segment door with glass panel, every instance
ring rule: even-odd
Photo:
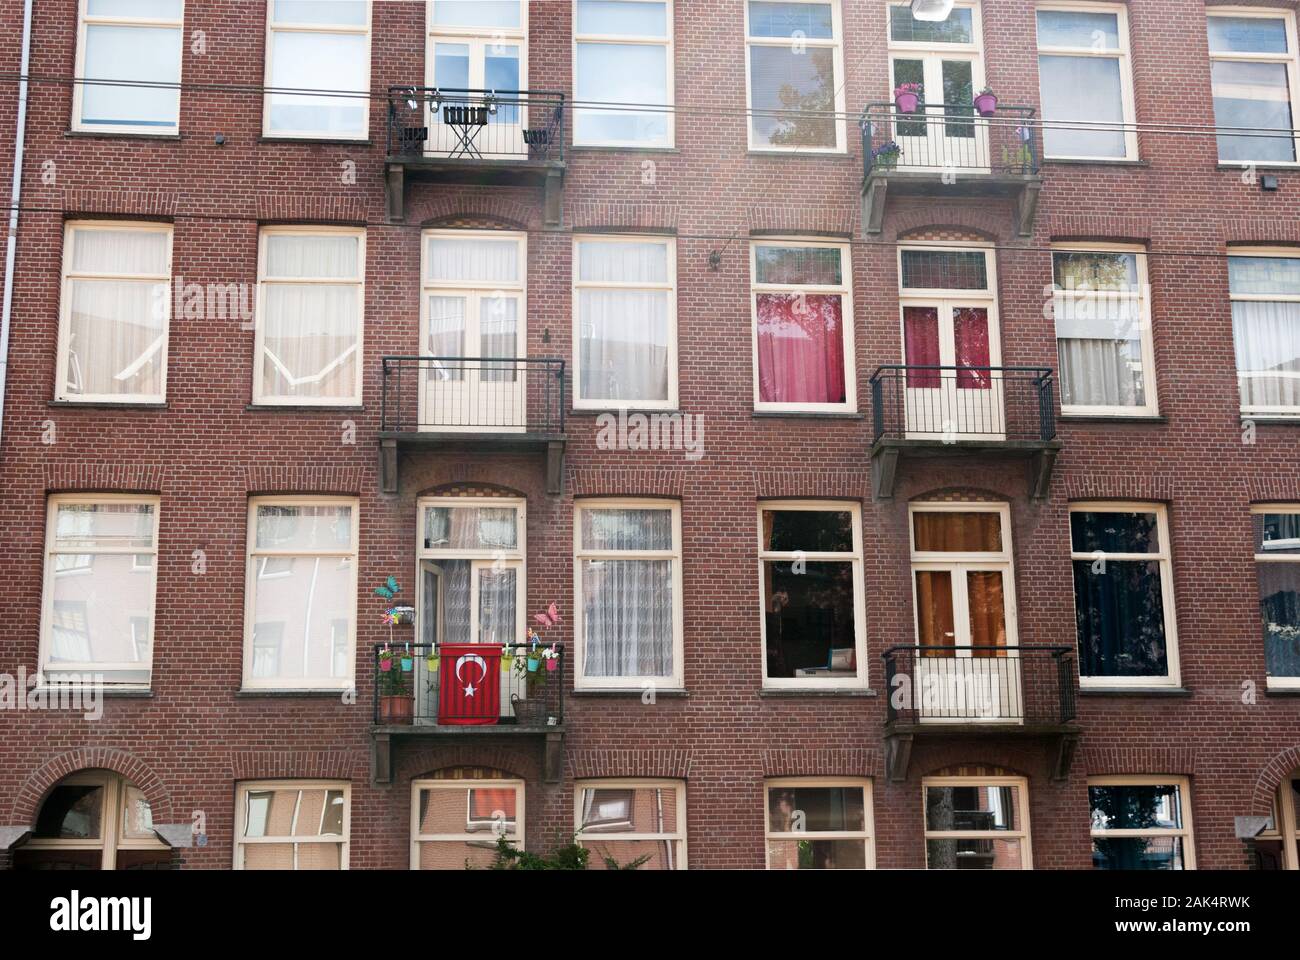
[[[916,715],[922,723],[1021,722],[1024,715],[1007,519],[1003,509],[917,509],[912,512],[912,564],[917,643],[916,664],[913,676]]]
[[[470,3],[463,0],[434,0],[430,5],[430,32],[427,40],[428,86],[443,94],[430,97],[428,154],[469,159],[527,156],[522,134],[527,122],[526,107],[520,104],[519,94],[526,85],[526,4],[516,0],[490,0]],[[484,125],[457,115],[458,109],[485,107]]]

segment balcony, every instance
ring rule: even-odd
[[[1057,439],[1053,390],[1054,377],[1051,368],[993,366],[883,365],[870,378],[874,438],[871,450],[873,493],[876,499],[891,499],[900,459],[969,456],[1022,458],[1028,461],[1028,494],[1035,499],[1046,498],[1056,457],[1062,443]]]
[[[1025,238],[1032,235],[1041,181],[1033,120],[1035,112],[1031,107],[999,106],[991,117],[977,116],[971,104],[922,104],[914,114],[900,113],[893,103],[871,103],[859,119],[863,139],[864,173],[862,192],[864,229],[869,233],[881,233],[887,198],[892,195],[952,198],[996,196],[1009,198],[1013,205],[1017,234]],[[888,148],[891,143],[898,148],[896,153]]]
[[[559,227],[562,220],[565,136],[565,98],[563,93],[536,91],[482,90],[404,86],[389,88],[386,167],[388,220],[404,220],[406,182],[415,181],[468,184],[540,185],[544,191],[543,217],[546,227]]]
[[[564,648],[560,643],[550,647],[520,643],[501,645],[493,643],[412,643],[394,642],[373,646],[375,677],[372,722],[372,779],[376,784],[392,783],[395,744],[435,742],[449,747],[481,742],[483,737],[534,740],[541,751],[546,781],[557,782],[561,775],[564,726]]]
[[[486,452],[540,452],[546,455],[546,488],[549,493],[561,493],[565,442],[565,361],[554,358],[482,358],[423,356],[388,356],[383,358],[380,435],[380,480],[383,493],[398,492],[400,452],[434,449]]]
[[[906,779],[913,739],[921,737],[1043,738],[1049,743],[1050,772],[1054,779],[1065,779],[1080,734],[1076,719],[1074,649],[1068,646],[1024,645],[1005,647],[973,646],[906,646],[888,648],[883,654],[888,702],[885,729],[886,755],[890,778],[898,782]]]

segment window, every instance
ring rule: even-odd
[[[41,661],[42,681],[96,683],[148,688],[151,674],[151,627],[154,622],[159,500],[155,497],[56,495],[49,499],[46,530],[46,554]]]
[[[746,11],[747,104],[750,116],[749,149],[759,150],[818,152],[841,152],[845,151],[844,86],[840,44],[840,0],[747,0]]]
[[[1300,688],[1300,505],[1271,505],[1252,508],[1260,612],[1268,686],[1278,688]]]
[[[183,32],[183,0],[80,0],[80,10],[76,76],[93,83],[75,83],[72,128],[78,131],[170,135],[178,133]],[[121,81],[129,85],[113,85],[102,81]]]
[[[249,509],[244,686],[250,689],[349,689],[353,682],[355,654],[356,586],[358,509],[355,500],[294,497],[270,497],[251,500]],[[346,631],[346,645],[339,642],[342,631]]]
[[[766,784],[766,860],[768,869],[861,869],[873,867],[871,785],[866,779],[839,780],[824,778],[769,779]]]
[[[1070,513],[1075,602],[1081,684],[1085,686],[1178,686],[1179,677],[1168,527],[1165,507],[1154,504],[1072,504]]]
[[[682,687],[682,605],[680,509],[675,502],[648,500],[585,500],[575,503],[575,576],[577,660],[575,685],[579,688],[640,688],[642,684]]]
[[[575,842],[591,851],[589,868],[607,868],[609,859],[624,867],[641,860],[639,869],[669,870],[686,868],[686,785],[681,781],[629,780],[625,781],[581,781],[575,784]]]
[[[490,867],[494,862],[499,838],[504,838],[516,849],[523,850],[525,833],[524,819],[525,785],[521,779],[425,779],[412,781],[411,825],[411,869],[457,869]]]
[[[865,612],[863,589],[861,513],[858,503],[817,501],[773,501],[761,503],[758,512],[765,687],[860,687],[866,685]]]
[[[1248,132],[1221,132],[1217,137],[1220,162],[1228,163],[1293,164],[1297,159],[1296,135],[1292,104],[1296,98],[1297,67],[1296,56],[1297,45],[1294,13],[1281,10],[1245,10],[1235,9],[1208,13],[1208,33],[1212,92],[1216,124],[1224,128],[1242,128]]]
[[[1243,415],[1269,417],[1300,417],[1300,253],[1293,250],[1248,249],[1238,248],[1227,258],[1237,369]]]
[[[754,320],[754,355],[755,409],[759,411],[812,412],[853,412],[856,408],[856,382],[853,346],[853,311],[848,244],[789,241],[756,241],[751,244],[752,309]]]
[[[925,834],[928,869],[1030,869],[1032,865],[1029,831],[1027,781],[1019,777],[986,776],[982,777],[936,777],[923,779]]]
[[[1053,248],[1053,309],[1057,335],[1063,414],[1155,416],[1158,412],[1155,393],[1154,360],[1145,254],[1140,247],[1118,246],[1104,248],[1057,244]]]
[[[268,24],[264,134],[269,137],[364,139],[368,136],[370,73],[370,3],[362,0],[273,0],[268,3]],[[287,90],[330,91],[326,93],[286,93]],[[356,92],[356,97],[339,95],[345,92]]]
[[[30,838],[14,850],[14,868],[20,870],[170,869],[172,857],[171,850],[154,832],[150,804],[141,790],[120,775],[104,770],[87,770],[70,775],[53,787],[43,801]]]
[[[168,328],[171,310],[171,263],[172,227],[164,224],[102,222],[69,222],[65,228],[56,399],[95,402],[161,402],[165,399]]]
[[[263,228],[259,254],[259,308],[256,329],[258,368],[254,381],[254,401],[264,404],[327,405],[361,403],[361,351],[364,304],[365,238],[364,230],[294,227]]]
[[[675,242],[671,239],[602,236],[574,238],[575,365],[578,372],[575,407],[633,406],[640,408],[675,408],[677,404]]]
[[[350,821],[350,788],[347,782],[271,781],[262,783],[244,783],[237,785],[234,869],[263,870],[347,870]]]
[[[575,0],[574,82],[575,100],[581,103],[608,103],[615,106],[608,110],[586,107],[574,109],[574,145],[672,147],[674,138],[673,91],[673,12],[671,0]]]
[[[1094,869],[1121,870],[1191,870],[1195,865],[1191,826],[1191,812],[1187,779],[1180,777],[1101,777],[1088,779]]]
[[[1044,156],[1051,158],[1137,160],[1138,154],[1132,81],[1129,62],[1127,12],[1123,5],[1089,4],[1085,7],[1063,7],[1042,5],[1037,8],[1037,34],[1044,149]]]
[[[456,91],[472,91],[467,102],[482,105],[478,91],[527,91],[528,3],[523,0],[433,0],[429,5],[429,35],[426,41],[427,87]],[[485,157],[528,156],[529,150],[523,135],[530,122],[527,109],[516,102],[497,103],[489,115],[487,127],[473,141]],[[428,114],[430,131],[427,152],[452,157],[464,157],[463,130],[445,123],[445,111],[431,101]],[[545,117],[534,115],[531,123],[544,124]],[[534,109],[547,110],[549,105]]]

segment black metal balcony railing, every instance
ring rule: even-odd
[[[549,730],[564,724],[564,673],[565,653],[563,644],[554,644],[555,658],[540,656],[552,646],[525,643],[456,645],[454,654],[445,653],[454,645],[393,642],[374,646],[375,685],[372,721],[378,725],[446,726],[477,725]],[[455,684],[442,704],[442,684]],[[473,686],[473,692],[466,696],[465,686]],[[481,648],[467,653],[466,646]]]
[[[383,358],[381,430],[385,432],[503,432],[563,434],[565,418],[565,361],[557,358],[479,358],[420,356],[389,356]]]
[[[888,700],[887,717],[890,722],[917,723],[994,723],[1048,726],[1066,724],[1075,719],[1074,650],[1069,646],[1025,645],[1011,647],[921,646],[895,646],[883,652]]]
[[[563,93],[535,91],[455,89],[406,86],[388,88],[388,152],[389,156],[434,157],[452,160],[564,160],[565,97]]]
[[[998,106],[992,117],[979,116],[971,104],[921,104],[915,113],[901,113],[893,103],[871,103],[865,109],[860,120],[864,150],[865,175],[890,170],[942,173],[946,171],[958,175],[1033,175],[1039,172],[1039,157],[1033,120],[1035,113],[1032,107]]]
[[[961,440],[1052,440],[1057,435],[1053,399],[1053,372],[1050,368],[919,365],[882,365],[870,378],[873,421],[873,443],[885,439],[932,439],[953,442]]]

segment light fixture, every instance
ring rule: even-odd
[[[914,19],[921,21],[927,21],[938,22],[946,20],[951,12],[954,4],[954,0],[911,0],[911,13]]]

